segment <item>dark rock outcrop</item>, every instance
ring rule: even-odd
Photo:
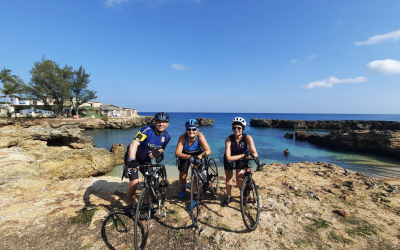
[[[292,133],[286,133],[284,136],[285,138],[292,139],[294,138],[294,134]]]
[[[360,151],[370,152],[394,156],[395,157],[400,158],[400,131],[394,131],[388,130],[384,131],[374,130],[344,130],[340,131],[335,131],[328,134],[313,134],[303,131],[296,131],[296,140],[306,140],[311,143],[325,145],[346,149]]]
[[[266,119],[257,119],[253,118],[250,122],[250,126],[261,127],[286,128],[298,128],[307,129],[311,128],[316,129],[334,129],[339,130],[343,129],[362,130],[400,130],[400,123],[395,121],[373,121],[351,120],[345,120],[337,121],[339,120],[316,121],[294,120]]]
[[[215,121],[214,119],[206,118],[197,118],[198,123],[199,121],[200,126],[208,126],[213,125],[214,120]]]

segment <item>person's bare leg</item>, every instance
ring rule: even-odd
[[[187,179],[186,181],[188,172],[180,172],[179,175],[179,179],[181,186],[182,186],[186,185]]]
[[[232,184],[233,172],[232,170],[225,170],[226,178],[226,193],[229,198],[231,195]]]
[[[236,181],[237,185],[239,188],[240,189],[241,189],[242,183],[243,182],[244,170],[241,170],[237,169],[236,172]]]
[[[135,195],[136,191],[137,188],[139,183],[138,179],[136,179],[131,181],[130,180],[130,184],[127,190],[127,206],[132,205],[134,198],[133,196]]]

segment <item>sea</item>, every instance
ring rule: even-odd
[[[306,161],[311,162],[321,162],[332,163],[351,171],[365,174],[384,179],[400,179],[400,160],[393,157],[370,153],[366,153],[312,144],[305,141],[299,141],[283,137],[288,132],[294,132],[302,129],[253,127],[249,126],[251,118],[270,119],[303,120],[363,120],[386,121],[400,121],[400,115],[396,114],[319,114],[261,113],[201,113],[169,112],[170,122],[167,130],[172,137],[165,151],[165,156],[162,163],[166,165],[168,178],[178,178],[178,173],[175,157],[175,150],[179,136],[185,132],[185,122],[190,119],[203,118],[210,118],[215,120],[212,126],[201,126],[199,131],[203,133],[212,151],[211,157],[216,160],[220,175],[224,175],[223,164],[224,142],[227,137],[232,134],[231,121],[235,116],[245,118],[247,125],[244,132],[252,136],[261,162],[267,164],[275,163],[284,164]],[[88,130],[84,131],[85,135],[92,136],[97,147],[109,149],[113,143],[120,143],[128,146],[141,127],[126,129],[110,129]],[[122,176],[122,164],[116,167],[106,175]],[[309,132],[324,134],[331,131],[324,129],[303,129]],[[153,116],[155,112],[139,112],[139,116]],[[290,151],[289,156],[282,153],[286,148]]]

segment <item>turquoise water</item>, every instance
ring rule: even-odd
[[[262,128],[258,127],[252,127],[248,125],[245,130],[245,132],[253,137],[259,156],[261,162],[266,164],[275,163],[285,164],[303,161],[314,162],[324,162],[336,164],[355,172],[363,173],[382,178],[400,178],[400,160],[390,157],[340,149],[316,145],[306,142],[282,137],[288,132],[294,132],[301,129]],[[167,167],[168,175],[169,178],[177,178],[178,172],[176,168],[174,155],[178,138],[184,131],[184,124],[186,120],[200,118],[210,118],[215,119],[213,126],[208,126],[200,127],[200,132],[203,132],[209,144],[212,151],[211,157],[215,158],[220,169],[220,174],[223,174],[222,158],[224,153],[224,141],[232,133],[230,121],[236,116],[240,116],[246,119],[247,123],[249,124],[251,118],[311,120],[375,120],[400,121],[400,115],[351,115],[347,114],[343,115],[337,114],[254,114],[246,113],[242,114],[220,113],[170,113],[171,121],[167,130],[170,134],[172,138],[165,151],[165,158],[163,162]],[[124,130],[115,129],[93,130],[88,130],[84,132],[87,135],[93,136],[96,147],[101,147],[109,149],[113,143],[121,143],[127,146],[132,140],[140,128],[131,128]],[[120,176],[122,167],[118,166],[108,174],[113,175]],[[329,133],[331,130],[313,129],[308,129],[309,132],[325,133]],[[291,153],[287,156],[283,154],[283,150],[288,148]],[[152,113],[139,113],[139,115],[155,115]]]

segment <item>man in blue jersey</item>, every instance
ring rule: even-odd
[[[125,156],[125,165],[128,166],[128,175],[130,180],[130,184],[127,190],[127,206],[124,212],[129,216],[134,216],[135,210],[132,205],[133,201],[133,196],[135,195],[137,187],[139,183],[138,178],[139,164],[149,163],[160,155],[164,150],[171,138],[169,134],[166,130],[169,124],[169,114],[162,112],[155,114],[154,121],[156,125],[143,127],[137,134],[127,149]]]

